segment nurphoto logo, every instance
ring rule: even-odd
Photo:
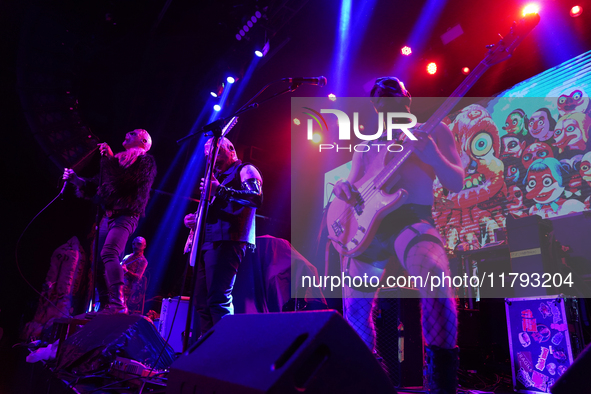
[[[373,141],[379,139],[383,133],[385,124],[387,141],[393,141],[394,130],[400,130],[411,140],[418,140],[409,129],[415,127],[417,123],[417,119],[415,115],[405,112],[378,112],[378,124],[377,131],[372,134],[363,134],[360,129],[359,120],[359,112],[353,112],[353,133],[359,139],[366,141]],[[349,115],[344,111],[336,109],[320,109],[320,112],[308,107],[303,108],[312,112],[303,112],[311,117],[307,121],[307,140],[313,140],[313,132],[314,120],[318,124],[321,130],[324,130],[323,123],[328,131],[328,124],[322,114],[332,114],[337,117],[338,131],[338,137],[339,141],[351,141],[351,123]],[[337,143],[324,144],[319,144],[319,151],[335,149],[335,151],[344,150],[360,152],[366,152],[370,150],[374,147],[379,151],[384,148],[391,152],[402,152],[403,146],[397,143],[385,144],[373,144],[341,145]],[[384,123],[384,116],[386,120]]]

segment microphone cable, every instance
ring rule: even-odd
[[[59,198],[62,197],[68,181],[65,181],[59,194],[35,215],[27,225],[20,235],[16,243],[15,248],[15,259],[16,267],[20,276],[27,285],[36,293],[43,299],[50,304],[62,314],[67,317],[72,317],[71,315],[67,314],[61,310],[47,297],[40,292],[27,280],[25,276],[21,270],[18,258],[18,251],[21,240],[27,230],[31,225],[37,218],[42,213],[50,206]]]

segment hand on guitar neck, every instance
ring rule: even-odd
[[[215,196],[217,192],[220,182],[216,179],[214,175],[212,174],[211,188],[210,192],[210,196]],[[204,178],[201,178],[200,187],[200,192],[203,193],[204,185]]]

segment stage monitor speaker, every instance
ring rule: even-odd
[[[80,375],[89,374],[108,367],[118,356],[138,361],[147,366],[161,370],[171,365],[174,359],[174,351],[162,338],[151,321],[140,315],[119,315],[100,315],[95,317],[74,334],[68,337],[60,347],[60,352],[57,356],[58,362],[58,370],[65,370]]]
[[[582,353],[576,358],[574,362],[555,383],[550,390],[552,394],[588,394],[591,390],[591,385],[588,374],[591,369],[591,345],[588,345]]]
[[[167,394],[202,394],[209,393],[224,394],[279,393],[284,394],[305,392],[309,394],[320,393],[397,393],[373,354],[346,321],[335,311],[311,311],[227,316],[218,323],[181,357],[173,363],[168,377]]]

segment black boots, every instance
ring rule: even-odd
[[[108,294],[101,293],[99,296],[101,310],[97,312],[90,312],[75,316],[74,318],[90,320],[97,316],[117,314],[127,314],[128,312],[124,298],[123,291],[123,284],[116,284],[108,287]]]
[[[127,314],[128,312],[125,301],[123,291],[123,284],[116,284],[114,285],[110,285],[108,289],[108,302],[106,307],[98,314]]]
[[[426,346],[427,364],[427,370],[428,388],[430,394],[456,394],[457,382],[457,372],[459,365],[459,348],[447,349],[441,348],[437,346]]]

